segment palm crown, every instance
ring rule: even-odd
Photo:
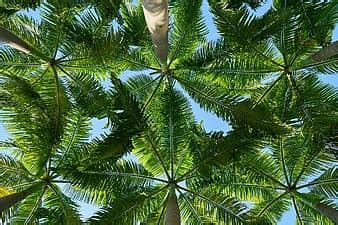
[[[88,222],[95,224],[200,224],[205,223],[228,224],[275,224],[291,204],[295,210],[298,223],[329,224],[337,220],[337,161],[333,154],[337,145],[337,90],[319,80],[318,74],[331,74],[337,71],[337,52],[330,38],[337,19],[337,2],[317,3],[293,1],[274,1],[271,9],[261,17],[254,16],[252,10],[261,4],[256,1],[208,1],[221,38],[212,42],[206,41],[207,27],[204,23],[201,11],[202,1],[182,0],[169,2],[169,30],[157,33],[150,29],[149,1],[136,3],[126,1],[78,1],[18,2],[6,1],[0,7],[1,25],[0,41],[8,45],[0,48],[1,99],[1,115],[12,139],[2,142],[2,148],[11,149],[12,156],[1,155],[0,168],[0,187],[1,217],[3,221],[16,224],[27,223],[81,224],[74,199],[103,206]],[[231,123],[232,130],[226,133],[207,132],[196,123],[186,94],[206,110]],[[88,139],[91,118],[108,118],[108,132],[92,140]],[[134,76],[122,83],[117,77],[126,71],[133,71]],[[32,18],[19,10],[37,9],[39,16]],[[100,79],[110,78],[111,86],[107,91],[101,86]]]

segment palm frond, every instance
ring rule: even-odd
[[[119,195],[114,200],[110,205],[102,209],[88,221],[91,224],[104,224],[112,222],[115,224],[134,224],[138,222],[143,222],[148,216],[152,212],[157,211],[161,207],[162,199],[164,199],[166,193],[163,187],[158,187],[150,189],[145,189],[143,193],[139,193],[131,192]]]
[[[241,127],[249,126],[253,128],[260,128],[263,130],[274,133],[282,133],[284,128],[274,122],[273,116],[263,107],[257,107],[253,108],[250,100],[239,96],[234,96],[223,92],[225,91],[215,85],[207,85],[199,79],[188,74],[181,74],[181,77],[175,76],[182,86],[195,101],[199,103],[201,107],[208,111],[215,113],[218,117],[231,122],[232,126],[243,126]]]
[[[173,19],[174,24],[172,32],[170,34],[170,51],[169,55],[170,63],[169,65],[176,60],[180,60],[189,57],[196,49],[200,43],[204,41],[207,31],[203,21],[201,10],[202,1],[182,0],[174,3],[172,7]]]

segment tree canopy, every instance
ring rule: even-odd
[[[173,225],[188,224],[277,224],[286,211],[295,211],[297,224],[338,224],[338,160],[338,95],[337,88],[322,81],[320,76],[338,76],[338,53],[337,42],[332,40],[332,32],[338,21],[338,0],[322,2],[286,0],[273,0],[267,11],[262,16],[255,13],[267,1],[197,0],[113,0],[72,0],[24,1],[2,0],[0,6],[0,118],[10,136],[0,142],[0,224],[158,224]],[[191,101],[230,125],[230,129],[223,132],[206,130],[203,123],[196,121]],[[220,38],[208,41],[209,29],[202,12],[202,7],[208,7]],[[93,119],[106,119],[106,132],[98,137],[90,138]],[[83,202],[100,207],[92,217],[84,219],[80,214],[79,206]],[[132,74],[127,78],[120,79],[127,73]]]

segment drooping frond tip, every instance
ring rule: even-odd
[[[151,35],[154,46],[155,46],[156,52],[161,62],[165,64],[167,59],[168,53],[168,4],[167,0],[143,0],[142,3],[144,14],[148,29]]]

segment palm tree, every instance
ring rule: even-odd
[[[159,224],[174,225],[183,223],[188,224],[201,224],[207,222],[215,222],[219,224],[239,223],[244,221],[243,216],[247,207],[232,195],[228,196],[221,192],[215,192],[206,186],[199,185],[196,181],[202,181],[199,177],[200,172],[205,166],[218,160],[228,162],[231,158],[231,151],[243,151],[253,140],[237,133],[232,135],[225,136],[218,134],[216,139],[213,135],[207,134],[195,124],[192,112],[186,97],[179,91],[174,89],[173,83],[168,83],[160,88],[160,95],[155,99],[156,104],[151,107],[152,112],[146,116],[147,122],[142,132],[133,139],[133,147],[129,150],[135,155],[114,160],[105,161],[92,159],[88,162],[88,155],[100,149],[103,143],[85,148],[80,151],[74,151],[70,157],[77,160],[78,164],[65,169],[65,173],[75,188],[72,194],[87,202],[93,202],[104,206],[89,220],[89,224],[134,224],[138,222],[149,224]],[[133,98],[128,92],[127,86],[122,85],[119,81],[113,80],[114,88],[127,99]],[[218,138],[222,146],[217,148],[213,142]]]
[[[54,73],[47,73],[39,85],[32,86],[28,80],[19,76],[2,73],[1,78],[0,104],[2,109],[1,116],[11,135],[11,139],[0,143],[2,149],[11,150],[13,157],[5,154],[0,154],[0,171],[2,175],[0,181],[0,197],[2,218],[8,221],[28,224],[44,220],[52,223],[73,224],[81,224],[76,204],[63,191],[62,185],[72,184],[75,180],[67,179],[67,169],[78,164],[71,157],[78,149],[90,147],[91,153],[87,156],[87,162],[98,160],[102,162],[115,160],[121,157],[128,149],[131,142],[130,138],[140,132],[142,119],[140,110],[135,106],[135,102],[127,102],[126,99],[121,99],[122,93],[111,92],[107,93],[95,78],[82,77],[75,82],[65,84],[64,82],[54,83]],[[90,116],[94,115],[110,116],[111,130],[101,138],[88,142],[90,127]],[[138,118],[137,125],[131,115]],[[97,101],[96,96],[100,96],[101,100]],[[99,148],[92,147],[100,144]],[[100,107],[99,104],[103,104],[104,108]],[[90,108],[89,104],[95,108]]]
[[[222,37],[216,44],[211,43],[195,54],[199,62],[204,63],[208,61],[204,66],[211,69],[204,76],[209,77],[226,86],[231,85],[229,79],[236,80],[239,88],[256,87],[251,91],[245,91],[256,101],[255,106],[265,104],[284,122],[291,128],[296,130],[303,129],[303,133],[309,140],[315,135],[320,142],[320,148],[316,142],[310,142],[307,148],[318,149],[314,152],[309,151],[305,154],[297,151],[297,160],[301,158],[305,163],[292,161],[290,168],[276,167],[278,161],[273,161],[268,153],[261,161],[260,156],[256,156],[258,164],[264,166],[266,161],[266,166],[260,175],[273,181],[265,186],[275,187],[277,183],[276,195],[272,196],[255,211],[259,217],[271,207],[271,212],[283,208],[287,202],[284,201],[285,197],[291,197],[293,202],[299,223],[312,219],[319,223],[321,219],[316,219],[316,209],[331,219],[336,222],[336,210],[318,202],[324,198],[337,198],[324,191],[318,191],[321,187],[312,193],[304,194],[298,194],[299,188],[312,187],[322,182],[305,184],[305,179],[300,181],[305,172],[314,163],[313,171],[317,169],[323,173],[323,180],[332,178],[333,185],[335,185],[335,161],[332,157],[327,158],[326,164],[334,163],[332,171],[321,167],[313,162],[320,159],[322,155],[326,156],[327,148],[335,149],[332,145],[328,147],[327,143],[332,143],[332,136],[336,134],[337,90],[331,86],[322,83],[318,78],[319,73],[331,74],[336,72],[336,60],[335,42],[330,44],[328,33],[332,32],[336,19],[335,15],[336,11],[335,4],[328,3],[322,4],[298,2],[274,1],[273,8],[261,17],[254,17],[249,10],[244,8],[230,11],[217,6],[217,3],[211,1],[211,6],[216,17],[215,21]],[[268,213],[267,217],[276,223],[275,216],[279,219],[278,214]],[[287,138],[287,142],[297,141],[298,137],[293,135]],[[303,171],[296,173],[294,169],[303,165]],[[222,58],[218,57],[222,51],[228,53]],[[284,175],[276,175],[283,170]],[[332,191],[337,188],[331,185]],[[194,64],[201,68],[202,64]],[[312,174],[308,179],[314,179]],[[286,9],[288,13],[282,14]],[[280,150],[288,152],[293,150]],[[320,46],[325,46],[319,51]],[[195,63],[188,60],[189,64]],[[331,201],[331,206],[336,207]],[[330,173],[329,177],[324,173]],[[300,185],[296,182],[304,182]],[[279,177],[283,180],[274,179]],[[301,157],[308,155],[305,159]],[[271,171],[276,171],[272,175]]]
[[[204,76],[214,80],[224,86],[233,86],[232,81],[256,102],[254,106],[262,105],[266,103],[283,117],[282,121],[290,123],[287,119],[298,119],[319,129],[323,129],[316,125],[317,107],[311,107],[312,99],[308,98],[309,93],[312,97],[315,93],[322,95],[318,98],[329,101],[333,100],[333,96],[329,96],[327,91],[322,90],[318,93],[318,74],[332,74],[337,72],[337,58],[336,43],[331,43],[330,36],[337,20],[336,13],[336,4],[330,2],[321,4],[290,1],[274,1],[273,6],[268,12],[261,17],[254,16],[246,7],[230,11],[222,8],[211,1],[211,5],[215,18],[216,25],[222,37],[216,44],[212,43],[196,53],[195,62],[186,62],[190,64],[195,63],[196,67],[208,69]],[[298,107],[298,115],[293,115],[293,118],[287,118],[288,110],[295,103]],[[278,98],[279,104],[271,103],[276,102],[273,98]],[[220,51],[224,56],[220,58]],[[327,85],[326,90],[330,89]]]
[[[195,52],[205,40],[206,30],[200,10],[202,1],[183,0],[179,2],[169,2],[170,14],[173,18],[174,24],[169,32],[169,50],[167,62],[163,63],[154,50],[153,44],[145,31],[146,27],[146,22],[143,17],[143,10],[141,5],[126,5],[121,14],[124,22],[121,27],[123,35],[123,39],[129,47],[128,52],[119,58],[112,67],[116,74],[129,70],[139,72],[141,75],[136,75],[135,94],[143,89],[152,90],[143,101],[145,106],[145,110],[151,105],[157,94],[161,85],[171,79],[175,81],[176,86],[183,88],[190,97],[201,105],[205,110],[213,112],[220,118],[239,124],[241,121],[252,127],[269,129],[273,132],[282,132],[283,128],[277,125],[268,110],[261,107],[252,108],[252,102],[246,98],[232,93],[232,88],[226,89],[208,81],[202,76],[197,76],[199,69],[188,65],[185,62],[193,56]]]
[[[74,76],[82,75],[85,73],[94,73],[99,77],[107,77],[105,64],[113,58],[110,53],[123,48],[119,35],[111,29],[111,20],[115,19],[117,20],[120,2],[116,0],[114,4],[103,4],[100,0],[93,3],[90,1],[80,1],[76,3],[68,1],[51,1],[42,3],[37,9],[39,13],[38,16],[31,17],[25,13],[16,13],[7,18],[1,25],[0,30],[0,44],[7,46],[1,48],[1,71],[19,71],[32,79],[32,83],[39,82],[50,71],[54,71],[57,77],[64,76],[68,79],[75,79]],[[78,66],[79,63],[86,66]]]
[[[331,224],[321,213],[333,221],[337,220],[335,203],[337,185],[336,160],[327,152],[335,150],[337,127],[337,90],[317,79],[319,73],[331,74],[337,71],[336,42],[331,43],[330,35],[337,20],[337,8],[335,2],[315,3],[300,1],[273,1],[273,8],[261,17],[254,17],[249,6],[254,9],[261,4],[257,1],[209,1],[221,39],[206,43],[207,28],[204,23],[201,12],[202,1],[190,0],[168,1],[144,1],[135,4],[131,1],[56,1],[23,3],[5,2],[4,11],[0,6],[0,16],[5,15],[0,28],[0,42],[8,46],[0,48],[1,81],[0,102],[3,117],[14,139],[2,143],[2,147],[14,149],[14,156],[0,156],[0,203],[4,218],[21,223],[42,222],[80,224],[74,199],[103,206],[88,222],[96,224],[130,224],[142,222],[148,224],[200,224],[204,223],[231,224],[245,223],[262,224],[276,223],[289,204],[293,204],[299,223],[313,222]],[[185,93],[204,108],[231,124],[233,130],[226,134],[208,133],[195,123]],[[89,128],[88,121],[92,118],[108,118],[109,132],[91,141],[86,140]],[[35,7],[40,11],[40,18],[31,18],[15,11]],[[128,70],[139,72],[124,84],[115,78]],[[99,83],[99,79],[111,77],[112,89],[106,93]],[[151,9],[151,3],[159,3],[161,12],[158,16]],[[151,21],[154,16],[160,17],[163,26],[156,27],[157,21]],[[174,22],[168,29],[168,12]],[[69,197],[64,195],[65,186]]]
[[[323,150],[323,141],[318,137],[304,137],[299,133],[294,135],[278,137],[266,143],[261,147],[257,149],[258,153],[248,154],[246,158],[250,160],[250,165],[246,165],[245,178],[236,182],[247,184],[252,180],[254,186],[258,189],[263,189],[258,193],[266,193],[257,198],[262,198],[261,202],[254,206],[251,213],[258,218],[265,217],[275,223],[277,222],[282,213],[286,211],[291,203],[296,213],[298,224],[305,224],[309,223],[320,224],[333,224],[337,222],[338,209],[334,201],[337,197],[337,186],[338,182],[337,165],[337,161],[332,154],[325,153]],[[245,192],[245,188],[242,190],[237,190]]]
[[[11,134],[11,139],[1,143],[1,147],[12,151],[15,157],[0,154],[0,167],[1,175],[0,184],[1,188],[7,190],[6,194],[1,196],[1,213],[13,209],[10,220],[13,222],[29,224],[34,222],[45,216],[56,223],[75,224],[81,224],[75,203],[62,193],[60,187],[56,185],[65,181],[52,169],[62,157],[66,149],[73,147],[74,141],[83,138],[88,128],[88,120],[81,115],[80,111],[70,111],[70,103],[63,86],[56,86],[52,73],[47,75],[39,86],[33,87],[27,80],[17,75],[1,73],[1,105],[2,111],[1,116]],[[40,209],[45,210],[44,214],[40,216]],[[14,209],[12,207],[18,205]]]
[[[210,167],[205,175],[208,179],[203,178],[203,174],[198,176],[199,181],[197,184],[207,185],[216,192],[221,191],[226,194],[233,194],[250,205],[250,210],[244,217],[247,224],[276,224],[281,217],[291,206],[296,213],[297,217],[297,223],[302,224],[334,224],[337,220],[338,211],[337,206],[334,201],[337,199],[337,161],[332,154],[323,152],[323,141],[318,137],[306,137],[300,132],[291,135],[279,136],[267,139],[257,139],[255,143],[247,146],[245,154],[233,153],[233,168],[229,171],[225,173],[221,166],[228,165],[223,162],[218,162],[213,165],[207,165]]]

